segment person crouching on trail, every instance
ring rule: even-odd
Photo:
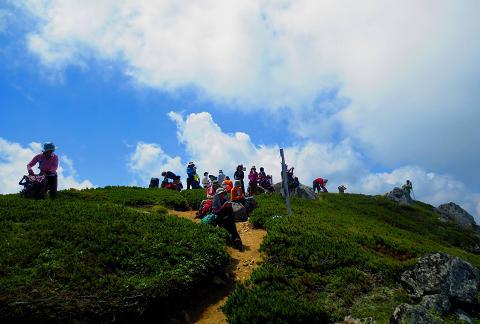
[[[258,174],[255,166],[252,166],[252,167],[248,176],[249,180],[249,187],[248,185],[249,192],[249,196],[252,196],[256,194],[257,190]]]
[[[49,192],[51,198],[55,198],[57,193],[57,188],[58,184],[57,180],[58,156],[54,153],[55,149],[55,145],[52,143],[45,143],[43,146],[43,152],[35,156],[27,165],[28,175],[35,175],[31,167],[35,166],[38,162],[40,171],[40,175],[45,175],[47,180],[47,188]]]
[[[328,181],[328,179],[318,178],[313,181],[313,189],[315,193],[316,189],[319,193],[321,188],[322,192],[327,192],[329,191],[325,187]]]
[[[164,177],[164,182],[166,179],[167,183],[169,179],[172,180],[173,183],[176,184],[179,182],[180,178],[180,176],[178,176],[174,173],[170,171],[165,171],[160,174]]]
[[[213,214],[217,215],[217,225],[226,229],[229,234],[231,235],[234,245],[238,250],[243,251],[243,245],[240,237],[236,228],[233,212],[232,206],[231,202],[227,202],[226,196],[227,192],[223,188],[219,188],[216,192],[213,202],[212,210]]]

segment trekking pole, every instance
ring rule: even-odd
[[[282,159],[282,179],[285,196],[286,200],[286,204],[287,210],[289,217],[291,214],[291,207],[290,202],[289,191],[286,168],[285,162],[284,153],[283,149],[280,149],[280,155]]]

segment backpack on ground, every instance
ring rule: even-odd
[[[159,183],[160,183],[158,178],[151,178],[149,186],[149,188],[159,188]]]
[[[208,224],[216,226],[217,224],[217,215],[213,214],[209,213],[211,214],[209,214],[202,218],[201,222],[203,223],[201,224]]]
[[[257,205],[257,203],[254,197],[246,197],[245,202],[245,207],[248,213],[252,212],[255,209]]]
[[[248,219],[247,211],[246,209],[243,205],[239,203],[233,202],[232,205],[233,213],[235,221],[241,222],[249,220]]]
[[[25,176],[20,180],[19,185],[24,186],[20,193],[21,196],[25,198],[44,199],[47,191],[47,180],[45,175],[29,175]]]

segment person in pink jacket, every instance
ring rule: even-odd
[[[35,175],[32,169],[37,163],[39,164],[38,168],[40,169],[40,175],[45,175],[47,180],[47,187],[49,191],[51,198],[55,198],[57,193],[57,184],[58,186],[57,178],[58,160],[58,156],[54,153],[55,149],[55,145],[52,143],[46,143],[43,145],[43,149],[42,153],[36,155],[27,165],[28,175]]]
[[[248,176],[249,182],[249,188],[248,186],[249,195],[252,196],[256,194],[257,190],[258,174],[255,166],[252,166],[251,170]]]

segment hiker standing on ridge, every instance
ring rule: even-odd
[[[241,182],[242,191],[245,193],[244,178],[244,169],[242,164],[241,164],[239,165],[238,165],[234,174],[234,180],[240,180]]]
[[[194,163],[193,162],[189,162],[187,168],[187,189],[188,191],[191,187],[196,173],[196,168]]]
[[[58,184],[57,179],[58,160],[58,156],[54,152],[56,148],[54,144],[50,142],[43,145],[43,149],[42,153],[36,155],[27,165],[28,175],[35,175],[31,167],[35,166],[38,162],[40,171],[40,175],[45,175],[47,180],[47,186],[50,196],[52,199],[56,197]]]
[[[251,170],[248,176],[249,180],[249,187],[248,185],[249,192],[249,196],[252,196],[256,194],[257,190],[258,174],[255,166],[252,166]]]
[[[320,177],[320,178],[315,179],[313,182],[313,189],[315,193],[316,189],[320,194],[320,189],[322,189],[322,192],[328,192],[328,191],[325,186],[327,184],[328,180],[329,179],[324,179]]]
[[[411,197],[410,194],[413,190],[413,186],[411,181],[410,180],[406,180],[406,182],[402,187],[402,188],[406,195],[409,195],[407,196]]]

